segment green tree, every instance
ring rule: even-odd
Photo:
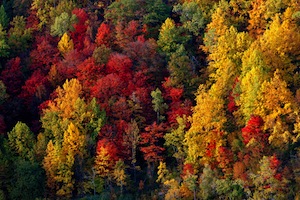
[[[9,35],[7,43],[8,45],[11,49],[12,53],[17,54],[21,52],[23,52],[29,48],[31,39],[32,39],[32,35],[31,34],[32,30],[26,28],[26,24],[25,17],[21,16],[17,16],[13,18],[13,19],[10,23],[11,27],[8,32],[8,36]]]
[[[261,159],[260,164],[260,168],[257,174],[253,174],[250,176],[253,181],[254,186],[255,186],[253,194],[253,198],[256,199],[286,199],[287,189],[287,185],[288,183],[286,179],[282,177],[283,176],[277,172],[278,168],[279,162],[276,156],[265,156]]]
[[[59,16],[64,12],[68,13],[70,16],[72,11],[76,6],[75,1],[67,0],[59,0],[61,1],[55,0],[33,0],[31,7],[31,9],[36,11],[36,16],[38,17],[39,21],[39,28],[47,27],[50,28],[50,25],[54,24],[55,20],[55,18]]]
[[[136,121],[135,120],[131,120],[131,122],[129,123],[127,128],[125,129],[124,142],[126,146],[130,146],[131,156],[131,162],[134,172],[134,180],[136,180],[136,171],[137,165],[136,167],[137,159],[137,148],[140,141],[140,130]]]
[[[255,45],[252,45],[244,54],[242,61],[242,70],[240,78],[239,76],[240,82],[239,87],[240,91],[240,95],[236,103],[240,108],[238,112],[242,115],[243,120],[242,124],[245,124],[250,118],[256,106],[257,96],[261,88],[261,84],[270,77],[269,68],[264,61],[263,55],[260,51],[255,48]]]
[[[0,8],[0,23],[4,29],[5,28],[7,27],[9,23],[9,19],[6,13],[5,9],[3,5],[1,5]]]
[[[0,26],[0,57],[7,57],[9,55],[9,51],[10,47],[8,46],[7,39],[7,34],[2,25],[1,23]]]
[[[162,93],[158,87],[157,89],[151,92],[151,95],[153,99],[152,100],[153,107],[154,111],[157,113],[157,123],[159,123],[159,121],[164,120],[164,116],[161,115],[164,114],[165,110],[169,107],[168,106],[165,102],[164,104],[164,100],[162,94]]]
[[[18,158],[14,161],[13,169],[14,168],[11,186],[9,188],[9,195],[11,199],[19,199],[30,200],[43,197],[44,187],[44,179],[45,175],[43,170],[38,162],[33,162],[26,160]]]
[[[177,27],[174,20],[170,18],[167,18],[160,28],[160,31],[157,43],[159,48],[161,49],[163,53],[165,53],[168,58],[170,57],[172,53],[176,52],[181,45],[185,45],[188,40],[190,39],[187,35],[183,36],[182,35],[183,31],[182,27]]]
[[[190,32],[194,34],[192,35],[198,36],[204,28],[207,22],[199,5],[194,1],[190,1],[188,2],[186,1],[182,4],[176,4],[178,5],[174,6],[173,11],[179,14],[180,14],[180,21],[183,25],[182,26]]]
[[[164,21],[166,20],[169,15],[171,11],[170,7],[161,0],[147,0],[146,3],[145,9],[145,13],[142,20],[143,22],[143,24],[147,25],[148,33],[149,34],[151,34],[147,36],[150,37],[157,38],[158,34],[159,28]]]
[[[108,8],[105,13],[105,19],[110,20],[112,21],[114,25],[115,25],[120,22],[127,24],[131,21],[140,19],[141,16],[138,14],[142,14],[138,12],[141,8],[138,1],[134,0],[121,0],[119,1],[115,1],[108,6]]]
[[[36,158],[34,158],[35,139],[34,135],[26,124],[21,122],[18,122],[12,130],[8,133],[8,137],[9,145],[12,151],[18,156],[26,160],[28,160],[32,161]]]
[[[168,63],[168,68],[170,75],[171,85],[174,87],[183,88],[186,95],[187,96],[189,96],[194,93],[197,89],[199,85],[199,78],[196,73],[196,70],[186,50],[183,45],[180,45],[176,52],[172,53],[170,57],[170,59]]]
[[[179,127],[172,129],[170,133],[165,134],[164,138],[165,140],[165,145],[170,147],[173,154],[173,157],[177,159],[178,163],[183,164],[185,157],[186,159],[187,152],[187,148],[185,144],[184,145],[184,140],[187,127],[186,128],[187,121],[187,117],[185,116],[181,117],[177,117],[176,119]]]
[[[4,104],[4,101],[8,98],[8,94],[6,92],[6,87],[2,81],[0,79],[0,106],[3,102]]]
[[[213,199],[215,198],[217,193],[216,188],[216,183],[217,179],[215,171],[213,171],[209,165],[205,165],[204,169],[203,167],[203,172],[200,177],[201,184],[200,185],[200,194],[201,198],[206,199]]]
[[[74,28],[73,25],[76,21],[77,20],[76,15],[72,14],[71,17],[68,13],[64,12],[63,13],[55,18],[54,24],[52,25],[51,26],[51,35],[54,36],[58,36],[60,37],[65,33],[70,30],[71,32]]]

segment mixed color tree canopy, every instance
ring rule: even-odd
[[[300,3],[296,0],[88,0],[81,1],[66,0],[2,0],[0,4],[0,200],[33,199],[185,199],[300,199],[300,10]]]

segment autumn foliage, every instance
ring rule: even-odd
[[[300,4],[295,0],[278,1],[274,0],[174,0],[170,1],[156,0],[81,1],[61,0],[13,0],[0,2],[0,199],[195,199],[300,199],[300,181],[299,172],[300,104]]]

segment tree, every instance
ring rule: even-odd
[[[178,116],[176,119],[178,124],[177,128],[173,128],[170,133],[167,133],[164,137],[165,141],[165,145],[171,147],[172,152],[174,157],[177,159],[178,163],[182,165],[186,156],[187,152],[187,148],[185,144],[184,143],[185,134],[186,132],[187,118],[185,115],[181,117]]]
[[[71,37],[74,43],[74,45],[75,49],[79,50],[83,49],[84,45],[85,36],[86,36],[87,27],[86,23],[88,19],[88,16],[86,12],[82,9],[75,8],[72,12],[73,15],[71,16],[75,15],[77,19],[77,23],[73,24],[74,29],[71,33]]]
[[[113,171],[114,178],[118,186],[120,186],[121,192],[121,197],[123,194],[123,186],[126,186],[127,182],[126,184],[126,179],[127,177],[125,173],[126,165],[125,167],[124,161],[120,160],[118,160],[115,165],[114,168],[114,173]]]
[[[201,184],[200,185],[200,196],[204,199],[210,199],[215,197],[217,192],[216,190],[216,186],[217,178],[216,173],[209,165],[205,165],[203,169],[203,173],[201,174],[200,179]]]
[[[258,1],[254,1],[250,4],[252,4],[252,8],[249,12],[249,24],[247,28],[248,29],[251,36],[256,38],[263,34],[264,30],[265,31],[267,24],[267,20],[265,16],[264,16],[267,10],[266,1],[260,0],[256,0]]]
[[[258,94],[258,99],[256,104],[256,108],[254,114],[261,116],[265,122],[264,127],[264,131],[271,133],[268,139],[270,144],[275,147],[283,149],[287,147],[288,144],[296,142],[299,136],[299,132],[296,124],[298,124],[298,107],[295,103],[294,97],[290,91],[287,87],[287,82],[283,81],[278,70],[276,70],[273,77],[270,81],[266,81],[262,84],[260,92]]]
[[[101,24],[98,29],[97,32],[96,38],[95,41],[98,46],[105,45],[106,47],[110,47],[111,46],[113,41],[112,40],[112,33],[113,35],[111,28],[108,24],[104,23],[101,23]]]
[[[182,26],[194,35],[197,36],[200,34],[202,29],[204,29],[206,22],[206,20],[200,7],[195,1],[186,2],[188,1],[186,1],[182,4],[177,4],[173,9],[176,13],[180,14],[180,21],[183,25]]]
[[[116,1],[112,3],[108,6],[108,8],[105,13],[105,19],[112,21],[112,22],[115,26],[118,22],[122,22],[126,24],[132,20],[139,19],[139,11],[141,7],[140,8],[139,2],[138,2],[134,0],[119,0],[121,1]]]
[[[159,122],[164,120],[164,116],[161,115],[165,113],[164,112],[168,107],[168,106],[165,102],[164,104],[164,100],[162,96],[162,93],[158,87],[157,89],[151,92],[151,95],[153,99],[152,102],[154,111],[157,113],[157,123],[159,123]]]
[[[31,5],[31,9],[36,11],[36,14],[39,20],[39,26],[38,24],[39,29],[41,29],[45,27],[50,27],[50,25],[54,23],[55,18],[60,15],[64,12],[71,14],[72,11],[76,6],[75,2],[68,0],[64,0],[60,1],[56,0],[34,0]]]
[[[299,27],[294,20],[292,20],[293,11],[291,8],[287,8],[283,14],[279,15],[280,14],[276,14],[268,30],[266,30],[262,36],[259,41],[259,46],[264,58],[265,63],[269,66],[272,66],[272,73],[279,69],[283,79],[285,81],[289,84],[291,83],[294,84],[294,83],[299,84],[299,79],[296,65],[298,64],[299,50],[297,47],[300,43],[300,38]]]
[[[8,36],[9,35],[7,43],[11,50],[12,55],[16,55],[27,50],[30,46],[30,42],[32,38],[32,30],[26,28],[26,24],[25,17],[21,16],[17,16],[13,18],[13,19],[10,23],[11,26],[8,32]]]
[[[143,154],[144,158],[144,160],[146,160],[148,164],[149,176],[150,180],[152,180],[153,173],[154,167],[153,165],[159,161],[161,161],[163,158],[162,154],[165,149],[159,144],[164,135],[164,126],[161,122],[161,124],[157,124],[155,121],[153,124],[148,126],[145,128],[145,132],[141,133],[141,138],[140,145],[143,145],[139,148]]]
[[[0,23],[4,29],[5,28],[7,27],[9,23],[9,19],[7,15],[4,7],[3,4],[0,6]]]
[[[93,166],[93,159],[96,149],[97,136],[104,120],[103,112],[100,111],[95,99],[93,99],[87,104],[82,97],[82,86],[76,78],[66,82],[62,87],[58,87],[55,92],[55,98],[48,101],[42,112],[43,112],[41,119],[44,130],[43,134],[45,135],[46,141],[51,141],[48,145],[50,149],[45,151],[51,151],[50,155],[44,158],[44,162],[49,164],[44,168],[48,174],[47,176],[47,180],[49,187],[53,193],[59,196],[69,197],[76,193],[79,195],[81,194],[90,192],[88,187],[83,187],[89,185],[88,180],[84,179],[84,174],[91,170]],[[51,167],[51,157],[56,156],[58,164],[56,164]],[[54,144],[51,145],[52,140]]]
[[[134,181],[136,181],[136,171],[137,165],[136,167],[137,159],[137,150],[140,140],[140,130],[136,121],[131,119],[131,122],[129,123],[127,128],[125,129],[124,142],[126,146],[129,146],[131,153],[130,151],[130,156],[132,167],[134,171]]]
[[[26,160],[19,158],[15,158],[16,159],[14,162],[13,166],[11,166],[13,169],[13,176],[11,180],[14,183],[8,188],[10,189],[9,196],[12,199],[22,199],[27,200],[39,198],[42,198],[44,190],[43,187],[45,183],[44,180],[44,172],[40,165],[40,163]]]
[[[24,79],[24,76],[22,70],[21,61],[22,60],[18,57],[10,59],[7,63],[6,62],[5,68],[1,73],[0,77],[5,86],[10,86],[8,87],[7,88],[7,92],[9,95],[16,96],[21,92],[21,87],[23,83]]]
[[[241,123],[245,124],[250,118],[253,113],[256,106],[257,96],[261,88],[261,85],[264,81],[269,79],[270,75],[269,70],[270,72],[270,67],[266,65],[263,56],[261,52],[255,48],[256,45],[254,44],[247,50],[245,52],[242,59],[242,66],[241,75],[239,78],[240,82],[237,89],[240,94],[236,101],[237,104],[240,108],[238,112],[242,115],[243,122]]]
[[[208,59],[210,60],[209,64],[208,69],[210,73],[210,80],[215,82],[217,92],[222,92],[218,95],[224,96],[223,97],[229,93],[229,88],[234,84],[235,78],[239,76],[241,70],[242,58],[244,53],[246,49],[248,49],[252,42],[248,34],[244,33],[240,33],[232,26],[227,30],[224,31],[226,32],[217,39],[217,44],[210,48],[210,53]]]
[[[61,161],[60,149],[58,145],[59,144],[53,144],[52,140],[50,140],[47,145],[46,153],[42,163],[46,174],[47,179],[46,181],[48,189],[49,187],[50,192],[54,193],[56,196],[57,184],[57,177],[56,179],[58,169]]]
[[[172,18],[167,18],[163,24],[162,25],[160,29],[159,35],[157,43],[160,49],[165,53],[168,58],[170,57],[172,53],[176,52],[180,45],[185,45],[185,44],[189,39],[189,37],[187,36],[182,36],[183,30],[182,31],[181,27],[176,27],[174,20],[170,19]]]
[[[42,72],[46,74],[49,73],[50,70],[52,66],[58,63],[60,59],[59,54],[59,50],[53,44],[53,42],[50,35],[47,35],[36,41],[36,48],[31,51],[30,54],[30,62],[31,60],[30,66],[29,66],[31,70],[35,70],[39,69]]]
[[[114,144],[114,143],[106,139],[102,139],[97,142],[96,156],[95,160],[94,167],[95,170],[97,175],[104,178],[111,178],[113,172],[113,168],[119,159],[117,155],[117,148]]]
[[[60,40],[58,44],[58,48],[62,55],[66,55],[66,54],[74,49],[74,46],[73,41],[69,36],[67,33],[64,33]]]
[[[72,14],[71,17],[68,13],[64,12],[63,13],[55,18],[55,21],[53,25],[51,25],[51,35],[54,36],[58,36],[60,37],[65,33],[70,30],[71,31],[73,31],[74,28],[73,25],[76,21],[76,15]]]
[[[177,51],[171,54],[170,59],[168,63],[168,70],[170,74],[170,82],[173,87],[177,87],[178,88],[182,87],[184,91],[185,94],[189,95],[195,92],[199,84],[198,76],[196,74],[196,70],[191,61],[191,60],[187,54],[185,49],[183,45],[179,45],[181,46],[177,49]]]
[[[106,64],[108,60],[111,53],[111,49],[105,46],[105,45],[101,45],[98,47],[96,47],[93,53],[93,57],[96,63],[100,65]]]
[[[34,135],[26,124],[21,122],[18,122],[12,130],[8,134],[8,139],[11,150],[18,156],[24,159],[25,160],[34,161],[34,157],[35,139]]]
[[[24,100],[27,106],[32,105],[37,102],[38,102],[39,105],[45,98],[48,94],[47,87],[49,84],[47,77],[46,77],[42,74],[40,70],[36,70],[25,82],[25,83],[22,87],[22,91],[19,96],[20,97]]]
[[[118,22],[115,29],[116,29],[116,40],[113,42],[116,44],[120,47],[122,48],[126,47],[128,43],[136,41],[136,38],[138,38],[138,36],[142,34],[142,31],[139,26],[140,26],[138,21],[133,20],[129,22],[128,25],[121,22]]]
[[[227,120],[225,113],[224,106],[224,100],[220,98],[220,96],[213,94],[212,89],[207,91],[204,85],[200,85],[196,97],[196,106],[192,109],[193,113],[190,119],[191,123],[191,127],[190,128],[185,135],[185,142],[188,148],[188,161],[194,164],[200,161],[207,162],[213,162],[215,155],[217,149],[224,144],[223,138],[226,134],[224,131],[224,125]],[[213,152],[209,153],[207,151],[211,145]]]
[[[151,0],[147,0],[146,2],[145,9],[145,13],[143,16],[142,21],[147,27],[147,34],[148,38],[154,37],[152,38],[157,38],[158,34],[159,28],[164,21],[166,20],[169,15],[171,10],[169,5],[165,4],[166,3],[161,0],[154,0],[156,1]]]
[[[286,188],[287,190],[286,184],[288,184],[287,180],[284,180],[284,177],[282,177],[282,174],[278,172],[278,170],[280,163],[276,155],[270,157],[266,156],[265,156],[261,159],[260,164],[260,168],[257,174],[253,174],[251,177],[255,186],[255,189],[253,194],[253,198],[262,199],[262,198],[266,199],[273,198],[278,199],[282,199],[286,198]]]
[[[9,50],[10,48],[7,43],[7,34],[4,28],[0,22],[0,57],[7,57],[9,54]]]
[[[2,81],[0,79],[0,107],[2,103],[3,104],[4,101],[9,97],[7,93],[6,92],[6,87]]]

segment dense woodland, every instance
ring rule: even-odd
[[[0,199],[145,199],[276,199],[300,199],[300,12],[300,2],[295,0],[103,0],[2,0],[0,10]]]

